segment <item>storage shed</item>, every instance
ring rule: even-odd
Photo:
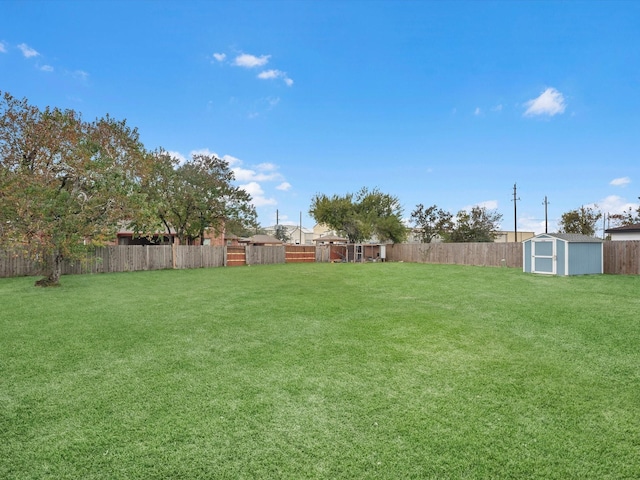
[[[579,234],[545,233],[523,241],[523,272],[556,275],[570,275],[603,274],[603,241],[597,238]]]

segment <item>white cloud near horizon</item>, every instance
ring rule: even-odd
[[[292,187],[292,185],[288,182],[284,181],[286,182],[283,182],[277,186],[276,187],[277,190],[284,191],[289,191]]]
[[[484,208],[488,210],[496,210],[498,207],[498,201],[496,200],[490,200],[486,201],[480,202],[479,203],[471,205],[467,205],[460,210],[464,210],[470,212],[472,208],[477,207]]]
[[[554,88],[547,88],[540,96],[528,101],[524,104],[527,108],[523,115],[528,117],[533,116],[547,115],[548,116],[554,116],[558,114],[562,114],[566,109],[566,105],[564,97],[559,91]]]
[[[234,60],[233,65],[245,68],[253,68],[263,66],[267,64],[271,56],[272,55],[264,55],[260,56],[260,57],[248,54],[239,54]]]
[[[595,209],[607,214],[618,214],[626,212],[630,209],[635,210],[639,207],[639,203],[629,202],[626,199],[617,195],[610,195],[593,204],[587,205],[587,206]]]
[[[615,186],[619,186],[623,187],[631,183],[631,179],[628,177],[622,177],[614,179],[610,182],[610,185]]]
[[[518,232],[530,232],[532,231],[536,234],[544,233],[545,228],[545,224],[544,220],[540,220],[535,218],[530,217],[518,218]],[[557,226],[555,224],[551,224],[547,223],[548,231],[553,232],[557,230]]]
[[[29,58],[34,57],[40,55],[36,50],[30,47],[27,44],[23,43],[18,45],[18,49],[20,49],[22,53],[25,58]]]
[[[260,207],[272,205],[277,205],[277,201],[274,199],[265,197],[265,193],[259,183],[255,182],[249,182],[248,184],[244,184],[239,186],[240,188],[244,190],[251,195],[252,199],[252,204],[256,207]]]

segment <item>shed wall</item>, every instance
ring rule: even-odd
[[[531,254],[532,242],[530,241],[525,241],[523,247],[523,271],[526,273],[531,273],[532,270],[531,265]]]
[[[568,259],[569,267],[569,275],[598,274],[602,273],[602,245],[599,243],[571,243],[569,250],[569,255]]]

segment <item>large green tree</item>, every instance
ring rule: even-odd
[[[450,242],[493,242],[500,225],[502,215],[493,210],[488,210],[484,207],[474,206],[470,211],[462,210],[458,212],[452,227],[445,235],[445,241]]]
[[[452,214],[434,205],[425,208],[423,204],[418,204],[415,209],[411,214],[412,223],[416,226],[416,230],[422,243],[430,243],[435,237],[445,238],[448,232],[450,232],[453,226],[452,218]]]
[[[581,207],[562,214],[559,224],[559,232],[564,233],[585,234],[583,235],[593,236],[595,235],[597,222],[602,218],[602,213],[595,208],[581,206]]]
[[[144,185],[150,201],[144,224],[134,225],[137,231],[151,233],[161,225],[170,234],[175,233],[182,244],[190,244],[199,238],[202,245],[206,231],[213,231],[219,234],[224,232],[226,223],[231,222],[238,228],[255,229],[257,222],[257,216],[249,194],[244,190],[233,184],[235,178],[228,162],[213,155],[195,155],[189,160],[182,164],[165,152],[161,151],[155,153],[155,160],[153,172]]]
[[[100,243],[115,236],[119,220],[133,217],[139,206],[144,203],[144,197],[139,187],[150,166],[150,159],[139,139],[137,131],[128,127],[125,121],[117,121],[108,116],[91,122],[84,121],[76,111],[48,107],[42,110],[5,92],[0,99],[0,229],[0,241],[5,246],[23,248],[45,264],[46,278],[38,281],[38,285],[59,285],[63,258],[78,258],[87,242]]]
[[[407,230],[402,220],[402,207],[398,198],[392,195],[384,193],[376,188],[372,190],[364,187],[355,194],[335,195],[317,194],[313,197],[309,212],[316,222],[324,224],[345,236],[353,243],[365,241],[375,236],[381,241],[401,242],[406,238]]]

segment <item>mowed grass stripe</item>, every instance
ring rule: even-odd
[[[31,278],[0,279],[0,433],[0,478],[637,478],[640,473],[640,321],[640,277],[620,276],[551,277],[528,275],[513,269],[396,263],[376,264],[303,264],[64,277],[61,289],[36,289]]]

